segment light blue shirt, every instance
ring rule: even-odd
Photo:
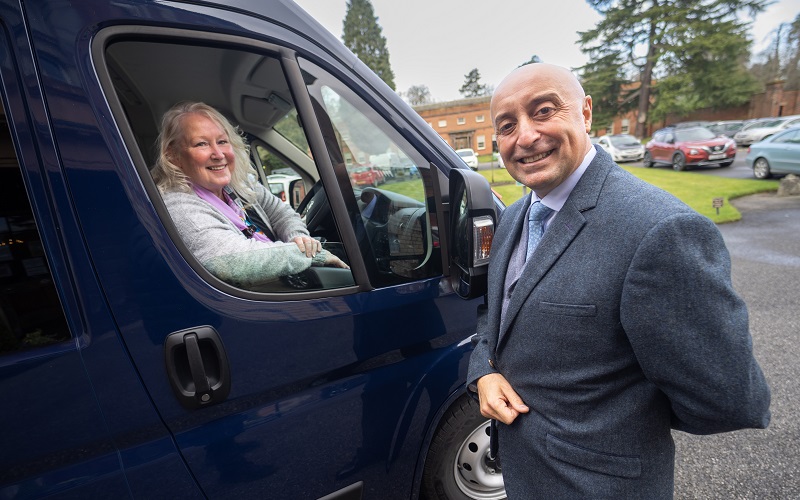
[[[538,198],[535,192],[532,193],[531,204],[537,201],[541,201],[546,206],[552,209],[553,213],[545,220],[544,224],[545,232],[549,225],[551,220],[562,207],[595,156],[596,151],[593,145],[587,153],[578,168],[565,180],[551,191],[542,199]],[[524,235],[524,241],[527,241],[527,235]]]
[[[587,153],[578,168],[560,184],[546,195],[543,199],[539,199],[533,191],[530,204],[539,201],[554,211],[546,220],[544,227],[546,232],[552,219],[562,207],[595,156],[597,151],[592,147]],[[528,236],[527,214],[523,219],[521,235],[513,251],[507,268],[501,310],[501,325],[504,318],[506,309],[513,291],[525,265]],[[523,246],[521,242],[527,242]],[[527,210],[530,211],[530,205]]]

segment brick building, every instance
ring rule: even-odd
[[[491,96],[483,96],[453,101],[417,106],[413,107],[416,112],[443,138],[455,149],[468,148],[474,149],[478,155],[490,154],[494,151],[495,139],[494,132],[489,111]]]

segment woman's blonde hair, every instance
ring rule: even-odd
[[[176,104],[163,115],[157,143],[158,156],[152,172],[153,178],[161,192],[176,191],[191,192],[192,188],[189,179],[173,160],[177,152],[176,148],[184,138],[183,119],[187,116],[193,114],[201,115],[215,122],[226,134],[233,150],[235,162],[229,186],[248,205],[256,202],[256,194],[251,185],[250,177],[257,178],[256,172],[250,161],[249,154],[249,147],[245,142],[239,129],[231,124],[228,119],[214,108],[204,103],[187,101]]]

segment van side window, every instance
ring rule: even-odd
[[[441,275],[441,260],[432,188],[432,174],[425,159],[399,134],[396,128],[344,84],[309,61],[300,59],[300,64],[320,122],[328,151],[338,175],[346,175],[355,198],[360,216],[350,220],[360,240],[362,252],[370,261],[371,280],[378,284],[388,284]]]
[[[161,195],[171,212],[161,215],[174,219],[173,240],[184,243],[183,253],[196,270],[198,263],[215,277],[240,289],[269,293],[293,292],[347,287],[354,285],[352,271],[314,261],[313,266],[291,239],[299,224],[321,241],[324,248],[347,263],[351,257],[346,252],[331,209],[318,210],[323,203],[316,203],[311,213],[302,213],[296,221],[286,214],[311,205],[303,202],[315,197],[327,203],[324,191],[337,188],[323,185],[318,166],[312,157],[294,98],[279,55],[271,52],[244,49],[240,46],[200,45],[196,41],[140,38],[127,40],[120,39],[109,45],[105,53],[111,84],[119,102],[144,162],[136,166],[145,183],[149,182],[157,160],[156,142],[162,117],[169,108],[182,101],[202,102],[212,107],[240,131],[248,147],[253,168],[248,180],[261,200],[256,208],[241,196],[246,215],[240,219],[251,227],[260,227],[272,243],[234,230],[226,231],[223,208],[176,212],[196,202],[191,186],[161,184]],[[269,210],[276,215],[272,221],[264,222]],[[276,208],[270,196],[278,197],[280,209]],[[235,169],[249,168],[236,161]],[[201,64],[182,63],[185,61],[205,61]],[[204,242],[200,236],[209,236]]]
[[[71,337],[58,297],[29,201],[5,116],[0,108],[0,201],[0,354],[20,351],[64,341]]]

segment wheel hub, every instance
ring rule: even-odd
[[[474,430],[460,445],[454,465],[454,475],[455,481],[460,490],[470,498],[484,500],[500,500],[506,498],[502,474],[497,460],[489,458],[490,436],[490,421],[486,422]]]

